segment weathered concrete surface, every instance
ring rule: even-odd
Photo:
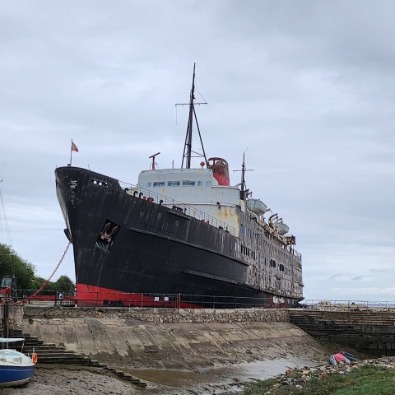
[[[293,309],[289,311],[290,321],[297,325],[318,340],[327,343],[340,344],[344,347],[351,347],[367,355],[390,356],[395,356],[395,309],[365,309],[358,307],[351,309],[346,309],[342,311],[338,309],[330,310]]]
[[[64,345],[66,349],[85,354],[99,360],[133,368],[170,369],[194,369],[206,367],[299,355],[318,362],[325,359],[327,355],[320,345],[310,336],[294,325],[288,322],[288,315],[286,310],[175,310],[153,309],[93,309],[89,310],[77,309],[42,309],[25,307],[23,319],[14,324],[22,328],[24,332],[50,343]]]

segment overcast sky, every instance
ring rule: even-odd
[[[59,261],[67,244],[62,214],[56,198],[54,170],[70,161],[70,139],[80,148],[73,156],[73,165],[89,168],[129,183],[136,183],[139,171],[149,168],[149,156],[160,151],[157,162],[161,169],[181,165],[188,110],[174,104],[188,101],[194,61],[196,65],[197,98],[208,101],[197,109],[206,155],[225,157],[230,164],[232,185],[239,182],[242,155],[246,151],[247,187],[283,218],[296,238],[298,251],[303,255],[304,294],[307,300],[316,299],[395,301],[395,182],[395,1],[262,1],[210,0],[180,1],[37,1],[2,2],[0,9],[0,181],[0,186],[10,233],[2,227],[1,242],[10,244],[19,256],[35,265],[37,275],[48,278]],[[63,274],[75,278],[71,249],[52,280]]]

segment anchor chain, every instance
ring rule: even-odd
[[[40,288],[31,295],[28,297],[21,300],[17,302],[17,304],[25,302],[33,298],[41,292],[48,284],[60,266],[64,259],[67,253],[70,246],[71,242],[69,241],[63,254],[60,260],[50,276],[42,285]]]

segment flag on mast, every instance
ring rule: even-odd
[[[72,139],[71,141],[71,145],[70,156],[70,164],[69,164],[71,167],[72,163],[72,155],[73,151],[75,152],[79,152],[78,148],[75,143],[74,143]]]
[[[71,151],[79,152],[78,148],[75,143],[71,140]]]

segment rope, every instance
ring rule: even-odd
[[[48,284],[60,266],[64,259],[67,253],[70,246],[71,242],[69,241],[63,254],[60,260],[52,273],[48,279],[44,282],[40,288],[31,295],[28,297],[21,300],[17,302],[17,304],[25,302],[39,294]]]

